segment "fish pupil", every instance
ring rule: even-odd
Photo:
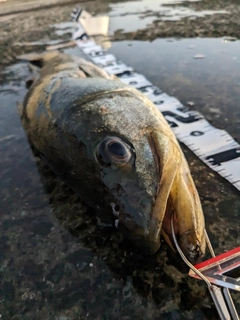
[[[126,155],[126,148],[121,144],[117,142],[113,142],[108,145],[108,149],[110,153],[120,157],[122,157]]]
[[[132,158],[134,162],[134,160],[132,150],[124,141],[118,137],[107,137],[101,141],[98,145],[96,149],[96,157],[100,165],[113,169],[115,169],[128,163]]]

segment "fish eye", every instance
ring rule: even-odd
[[[133,149],[126,142],[121,139],[117,137],[107,137],[98,144],[96,151],[96,155],[98,160],[100,164],[105,166],[106,167],[112,168],[122,166],[128,163],[133,157]]]

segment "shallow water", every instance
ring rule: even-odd
[[[240,59],[237,53],[240,49],[240,41],[229,42],[224,38],[213,38],[179,39],[170,38],[168,39],[157,39],[152,42],[142,41],[125,41],[113,42],[109,51],[126,63],[133,67],[138,72],[143,74],[153,83],[169,94],[176,97],[186,106],[189,102],[193,102],[193,108],[203,113],[204,116],[216,127],[225,129],[240,142],[240,110],[239,99],[240,87],[238,70],[240,66]]]
[[[193,19],[199,17],[203,17],[207,15],[211,15],[221,13],[227,13],[227,10],[206,10],[196,11],[192,9],[187,7],[181,6],[182,2],[181,0],[170,0],[172,1],[164,0],[144,0],[142,1],[131,1],[127,2],[127,13],[126,10],[126,3],[121,3],[111,4],[110,6],[111,10],[109,14],[110,17],[109,34],[112,34],[114,31],[121,30],[124,32],[132,32],[132,31],[144,29],[156,19],[164,21],[175,21],[180,20],[187,17]],[[188,2],[198,2],[198,0],[191,0]],[[176,4],[179,4],[179,6],[175,7]]]
[[[172,252],[164,243],[158,253],[153,257],[144,257],[122,238],[114,228],[100,229],[97,225],[92,211],[84,206],[78,197],[60,181],[38,157],[34,157],[21,125],[17,109],[17,102],[21,102],[26,92],[25,82],[31,75],[26,63],[19,63],[6,70],[3,84],[0,90],[0,198],[0,313],[4,319],[122,319],[219,319],[204,284],[187,276],[188,269],[177,255]],[[216,127],[225,129],[240,142],[239,69],[239,41],[227,42],[223,38],[213,39],[184,39],[178,40],[170,38],[153,41],[129,41],[113,42],[110,51],[124,62],[132,66],[167,93],[175,96],[184,103],[192,102],[191,108],[199,111]],[[240,245],[240,204],[239,193],[231,185],[209,169],[189,151],[184,149],[200,194],[206,218],[206,227],[217,254]],[[238,312],[240,312],[240,294],[233,294]],[[136,1],[136,17],[143,11]],[[67,53],[78,54],[78,49],[67,49]],[[117,21],[112,30],[117,30],[118,26]],[[195,59],[196,55],[202,55],[202,59]],[[125,8],[131,8],[128,1]]]

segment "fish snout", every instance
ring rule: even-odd
[[[185,159],[183,159],[182,163],[177,172],[171,189],[170,195],[170,199],[172,206],[172,211],[176,218],[177,230],[177,234],[180,247],[188,259],[193,262],[199,260],[205,253],[206,244],[204,231],[205,225],[204,217],[198,193],[192,178],[190,174],[189,168]]]
[[[202,240],[201,238],[200,240],[196,238],[196,232],[194,231],[189,231],[184,234],[180,236],[179,243],[180,247],[185,255],[189,261],[194,262],[198,261],[204,255],[205,251],[205,241],[204,236]]]
[[[161,171],[158,191],[154,208],[152,214],[150,224],[150,238],[154,241],[158,241],[160,231],[170,247],[174,246],[171,227],[171,223],[172,215],[174,215],[174,232],[179,242],[180,247],[186,256],[191,261],[195,261],[204,256],[206,244],[204,231],[205,227],[204,217],[198,193],[190,173],[189,167],[177,141],[174,141],[175,138],[160,136],[160,132],[154,132],[152,136],[156,151],[160,159]]]

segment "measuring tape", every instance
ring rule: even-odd
[[[134,71],[133,68],[126,65],[120,61],[112,54],[107,53],[101,46],[96,44],[86,33],[80,22],[79,29],[74,33],[73,38],[76,44],[90,59],[94,63],[110,74],[114,74],[123,82],[136,88],[146,95],[156,106],[166,119],[179,141],[183,142],[187,146],[205,163],[240,190],[240,146],[226,131],[215,128],[197,111],[191,111],[186,107],[177,99],[168,95],[155,86],[142,75]],[[226,271],[236,269],[240,264],[240,247],[216,257],[205,230],[207,243],[213,258],[206,261],[196,266],[192,266],[190,262],[186,259],[179,246],[175,236],[172,217],[171,224],[173,237],[177,250],[185,262],[191,269],[189,275],[204,280],[206,283],[221,320],[240,320],[235,307],[228,288],[240,291],[239,279],[234,279],[225,275]],[[81,14],[81,9],[75,9],[71,16],[74,21],[78,21]],[[212,268],[213,263],[218,272],[213,272]]]
[[[126,65],[120,61],[112,54],[107,53],[101,46],[96,44],[94,40],[89,37],[79,22],[79,29],[74,33],[73,38],[77,46],[89,57],[92,62],[102,68],[110,74],[114,74],[123,82],[136,88],[146,95],[156,106],[166,119],[178,140],[185,144],[192,151],[206,164],[212,169],[217,172],[228,181],[236,188],[240,191],[240,146],[225,130],[221,130],[214,127],[197,111],[191,111],[176,98],[168,95],[152,84],[145,76],[134,71],[133,68]],[[75,9],[71,16],[73,21],[78,21],[81,14],[81,9]]]

